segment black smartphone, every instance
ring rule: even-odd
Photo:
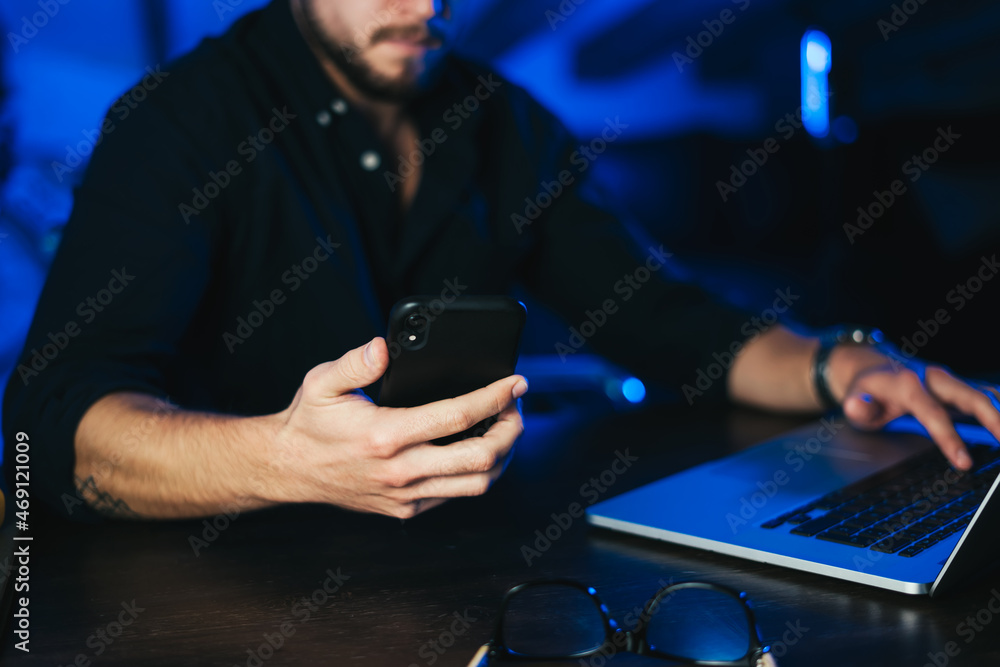
[[[514,374],[521,334],[526,318],[526,309],[520,301],[504,296],[458,296],[449,301],[433,296],[414,296],[398,301],[390,311],[386,340],[390,357],[388,369],[383,377],[378,404],[390,407],[412,407],[465,394]],[[490,424],[483,422],[465,432],[437,440],[435,444],[445,444],[485,432]]]

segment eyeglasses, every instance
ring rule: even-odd
[[[761,638],[746,594],[715,584],[703,582],[684,582],[664,586],[647,602],[638,616],[634,630],[623,631],[611,617],[594,589],[571,580],[551,579],[523,583],[509,589],[503,598],[492,639],[479,650],[467,667],[483,667],[492,659],[520,661],[571,660],[592,657],[595,667],[603,665],[607,657],[622,651],[690,664],[724,667],[776,667],[776,663]]]

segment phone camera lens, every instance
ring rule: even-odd
[[[427,324],[427,318],[422,315],[415,315],[408,316],[407,321],[407,325],[412,329],[418,330],[422,330]]]

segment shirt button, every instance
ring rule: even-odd
[[[331,103],[331,107],[334,112],[339,115],[344,115],[347,111],[348,107],[346,102],[342,99],[338,98]]]
[[[324,127],[328,126],[331,122],[332,118],[329,112],[325,110],[321,110],[321,111],[317,113],[316,118],[318,124]]]
[[[361,166],[368,171],[374,171],[380,166],[381,158],[377,152],[369,150],[362,153],[360,160]]]

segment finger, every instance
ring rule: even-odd
[[[928,390],[941,401],[956,408],[965,414],[973,416],[996,438],[1000,441],[1000,413],[992,400],[984,392],[992,389],[981,390],[972,386],[961,380],[942,368],[930,367],[927,372],[926,379]]]
[[[422,442],[462,432],[486,418],[502,413],[510,403],[527,392],[527,381],[518,374],[497,381],[483,388],[451,399],[447,399],[412,408],[393,409],[385,415],[392,422],[391,426],[408,442]]]
[[[854,426],[866,429],[878,429],[885,425],[890,419],[890,415],[879,402],[874,400],[870,394],[863,392],[853,392],[844,398],[843,407],[844,415]]]
[[[523,431],[523,423],[516,404],[512,403],[499,414],[498,421],[491,426],[483,436],[470,438],[443,446],[424,443],[410,448],[399,454],[392,465],[410,473],[413,481],[435,477],[487,472],[507,458],[516,440]]]
[[[383,498],[379,503],[362,511],[370,511],[404,520],[412,518],[444,503],[449,499],[445,498],[420,498],[412,500],[402,501]]]
[[[407,487],[398,490],[398,496],[401,501],[406,502],[429,497],[438,498],[449,498],[479,496],[485,494],[503,472],[505,468],[505,461],[500,461],[491,470],[481,473],[474,473],[435,477],[418,481]]]
[[[911,394],[907,407],[916,419],[926,428],[928,433],[954,467],[963,470],[971,469],[972,461],[947,412],[941,404],[924,389]]]
[[[379,379],[384,373],[388,365],[388,352],[384,339],[376,337],[363,346],[350,350],[337,360],[320,364],[309,371],[303,381],[303,392],[308,397],[327,399],[336,397],[370,385]]]

